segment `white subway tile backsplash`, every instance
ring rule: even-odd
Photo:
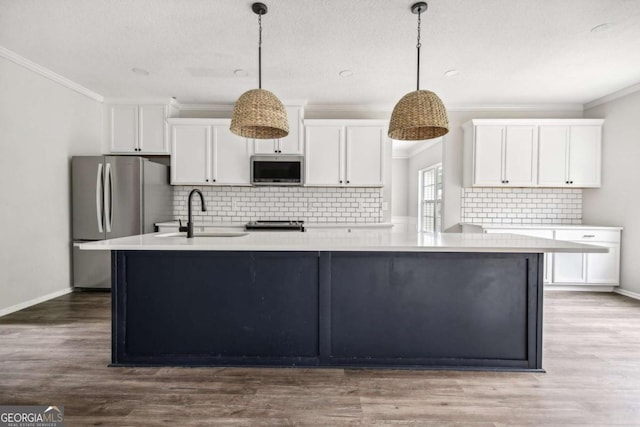
[[[582,224],[582,189],[512,188],[466,188],[462,190],[461,211],[462,222],[482,222],[514,224],[531,224],[535,223],[552,224]]]
[[[207,213],[199,210],[199,199],[194,200],[193,214],[196,221],[202,223],[244,222],[261,219],[272,220],[303,220],[309,222],[356,223],[382,223],[382,188],[329,188],[299,187],[207,187],[175,186],[174,191],[173,211],[175,218],[186,220],[188,210],[186,201],[190,191],[198,187],[203,193],[208,209]]]

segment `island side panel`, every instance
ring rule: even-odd
[[[444,366],[528,369],[540,369],[539,355],[538,302],[542,285],[537,254],[455,253],[364,253],[342,252],[332,254],[331,269],[331,364],[341,366]]]
[[[114,318],[117,336],[114,364],[207,365],[258,365],[262,364],[313,365],[318,364],[318,253],[139,251],[119,251],[116,260],[119,273],[115,284],[117,305]]]

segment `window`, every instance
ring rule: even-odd
[[[425,169],[419,171],[419,187],[418,208],[419,230],[423,232],[440,232],[442,227],[441,221],[442,199],[442,164],[440,163]]]

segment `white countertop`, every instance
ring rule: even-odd
[[[392,228],[393,224],[391,222],[377,223],[321,223],[305,222],[304,224],[305,228],[317,228],[321,229],[328,228],[368,228],[372,229],[385,228]],[[194,224],[195,229],[224,228],[244,228],[247,222],[230,222],[228,223],[198,223]],[[157,223],[155,225],[159,227],[179,227],[179,221],[170,221]]]
[[[154,233],[80,244],[80,249],[87,250],[182,250],[223,251],[377,251],[438,252],[484,252],[507,253],[576,252],[580,253],[593,252],[607,253],[606,248],[596,246],[510,234],[456,233],[438,233],[394,232],[390,230],[372,230],[368,232],[349,233],[345,230],[320,230],[315,232],[267,231],[250,232],[240,237],[195,237],[187,240],[184,233]],[[220,228],[221,233],[230,231]]]
[[[571,230],[578,229],[591,229],[614,230],[622,230],[624,227],[610,226],[597,226],[585,224],[507,224],[485,223],[460,223],[460,225],[467,226],[474,226],[486,229],[550,229],[554,230],[563,229]]]

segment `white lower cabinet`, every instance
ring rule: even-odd
[[[581,229],[568,231],[562,230],[556,232],[556,239],[601,246],[608,249],[608,253],[567,254],[554,253],[555,264],[553,278],[553,282],[559,284],[578,284],[619,286],[620,245],[620,231],[600,230]]]
[[[496,229],[491,228],[483,230],[487,233],[507,233],[562,240],[605,247],[608,249],[608,253],[545,253],[544,284],[560,286],[593,286],[608,287],[619,286],[620,244],[620,229],[615,228],[607,229],[574,228],[568,229],[523,229],[519,228],[509,229]]]

